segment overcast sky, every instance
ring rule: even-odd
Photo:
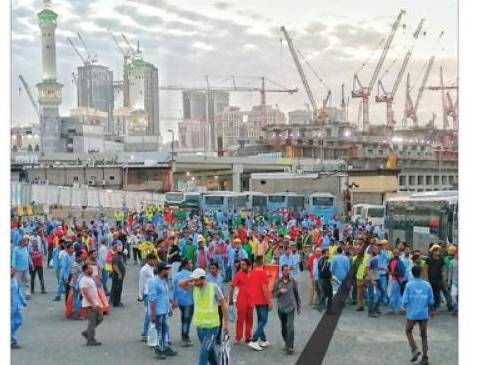
[[[205,86],[205,76],[264,76],[286,87],[298,87],[299,92],[293,95],[275,93],[267,94],[267,104],[278,105],[283,112],[304,108],[307,97],[285,41],[281,42],[280,26],[284,24],[295,45],[309,61],[319,75],[332,90],[334,106],[340,104],[341,84],[345,82],[347,95],[351,94],[353,73],[357,71],[364,86],[368,83],[381,51],[378,46],[382,39],[387,37],[401,8],[407,11],[380,74],[387,91],[391,90],[405,53],[412,44],[412,35],[421,18],[425,17],[424,32],[417,41],[410,62],[394,102],[395,117],[400,123],[403,113],[406,73],[411,73],[411,83],[415,85],[412,96],[415,100],[421,78],[421,72],[432,53],[437,57],[429,81],[430,86],[439,84],[439,67],[443,65],[445,82],[452,85],[457,79],[458,21],[458,3],[454,0],[395,0],[341,1],[319,0],[243,0],[239,1],[219,0],[52,0],[53,10],[58,13],[57,42],[57,78],[64,86],[61,113],[66,116],[76,105],[76,91],[71,74],[80,64],[79,58],[66,42],[66,37],[73,37],[82,51],[76,36],[76,31],[81,31],[89,48],[97,53],[99,62],[112,68],[115,80],[121,79],[123,59],[108,33],[109,27],[118,37],[122,31],[133,43],[139,40],[145,60],[159,67],[159,83],[189,86]],[[35,114],[24,92],[19,93],[19,74],[23,75],[32,88],[41,78],[40,35],[35,14],[42,9],[43,0],[12,0],[12,123],[19,124],[36,121]],[[440,92],[426,91],[419,108],[420,124],[425,124],[434,112],[438,113],[436,126],[442,125]],[[180,117],[181,97],[180,92],[160,92],[160,117]],[[231,104],[247,110],[259,102],[259,93],[231,93]],[[385,122],[385,105],[373,102],[377,89],[375,84],[370,103],[371,123],[380,124]],[[302,64],[318,104],[326,94],[326,89],[307,66]],[[357,121],[359,99],[350,100],[350,121]],[[161,132],[176,126],[176,121],[161,119]],[[211,85],[228,86],[226,79],[212,77]],[[260,85],[251,80],[238,78],[237,85]],[[439,43],[438,36],[443,29],[446,33]],[[121,103],[121,94],[116,97],[116,102]]]

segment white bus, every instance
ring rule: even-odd
[[[367,224],[370,222],[375,226],[384,226],[385,218],[385,207],[382,205],[364,205],[361,210],[361,220],[363,224]]]
[[[238,209],[244,209],[258,214],[265,215],[267,212],[267,196],[265,193],[252,191],[246,191],[238,194],[237,198],[238,204]]]
[[[451,243],[458,243],[458,191],[439,191],[433,192],[415,193],[409,196],[401,197],[393,197],[386,200],[385,231],[387,233],[389,241],[393,243],[398,239],[412,245],[414,249],[418,249],[427,254],[429,244],[438,242]]]

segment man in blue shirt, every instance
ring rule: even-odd
[[[28,249],[30,238],[29,236],[25,235],[20,245],[15,247],[12,254],[12,266],[15,270],[15,274],[17,279],[20,290],[27,300],[32,297],[25,290],[29,288],[30,282],[29,268],[31,265],[31,261]]]
[[[331,265],[330,269],[333,276],[334,286],[334,292],[337,292],[338,288],[347,276],[350,269],[350,261],[347,256],[343,254],[343,249],[338,246],[336,255],[332,259]]]
[[[20,348],[17,342],[17,332],[20,327],[22,323],[22,306],[26,308],[27,304],[18,284],[17,280],[15,278],[15,270],[12,266],[11,271],[11,348],[16,349]]]
[[[293,271],[297,269],[298,265],[298,259],[297,257],[293,255],[293,246],[289,245],[286,251],[283,255],[280,256],[279,261],[279,265],[280,269],[283,265],[287,265],[290,267],[290,271]],[[280,270],[279,275],[281,278],[281,272]]]
[[[192,344],[189,334],[193,315],[193,299],[192,292],[185,290],[178,285],[179,282],[187,278],[191,275],[193,267],[193,262],[187,259],[183,259],[178,272],[173,276],[173,299],[174,305],[179,307],[181,314],[181,334],[183,343],[181,347],[190,347]]]
[[[65,287],[65,303],[67,300],[70,288],[69,284],[71,276],[71,270],[74,260],[74,249],[73,244],[69,243],[66,247],[66,254],[62,258],[60,262],[60,275]]]
[[[420,354],[412,333],[416,322],[420,327],[420,333],[422,341],[422,358],[419,364],[428,365],[428,356],[427,325],[429,316],[434,316],[434,300],[432,287],[429,283],[421,278],[421,274],[422,270],[420,266],[414,265],[412,269],[413,280],[409,281],[405,288],[402,301],[406,309],[406,334],[412,353],[411,362],[415,362],[418,358]]]
[[[168,340],[169,336],[168,329],[168,316],[172,316],[173,312],[171,306],[173,303],[170,299],[168,285],[169,267],[165,262],[161,262],[156,265],[157,276],[150,280],[148,288],[148,296],[151,322],[155,324],[158,336],[158,342],[155,351],[160,359],[166,359],[167,356],[176,356],[178,353],[168,346]]]

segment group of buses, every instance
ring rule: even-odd
[[[376,226],[380,226],[386,238],[392,242],[399,241],[412,243],[414,248],[424,251],[428,251],[428,245],[433,242],[458,243],[458,191],[449,190],[414,193],[407,195],[396,196],[386,199],[383,205],[359,204],[353,205],[352,209],[348,214],[348,220],[353,223],[364,225],[370,223]],[[205,193],[193,192],[169,192],[165,194],[165,206],[190,209],[197,214],[206,214],[220,211],[229,212],[245,210],[257,214],[263,215],[284,209],[311,214],[321,217],[326,221],[331,217],[339,212],[337,197],[329,193],[323,193],[319,192],[306,195],[292,192],[266,193],[249,191],[238,193],[227,191],[210,191]]]

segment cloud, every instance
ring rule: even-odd
[[[219,1],[219,2],[214,3],[214,7],[221,10],[226,10],[232,7],[234,5],[228,2],[223,1]]]
[[[328,26],[320,22],[316,21],[311,23],[306,27],[305,26],[305,30],[307,33],[314,34],[323,33],[328,27]]]
[[[200,41],[197,41],[192,44],[192,47],[198,49],[198,50],[209,51],[213,50],[214,47],[212,45],[208,44],[205,43]]]
[[[384,36],[384,34],[372,28],[366,27],[362,27],[357,25],[349,24],[339,24],[334,27],[330,34],[337,38],[339,47],[348,47],[355,48],[362,47],[370,49],[375,49],[379,42]]]

